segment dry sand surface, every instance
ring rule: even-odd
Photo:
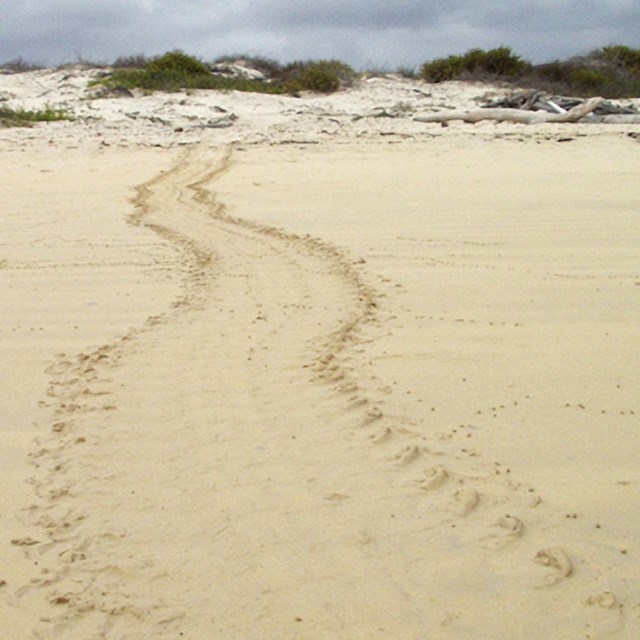
[[[456,83],[435,87],[383,78],[332,97],[303,99],[221,94],[86,101],[88,74],[39,73],[0,77],[0,92],[16,105],[33,106],[54,98],[83,117],[77,121],[0,132],[0,380],[3,386],[0,425],[0,636],[1,640],[248,639],[635,639],[640,637],[640,458],[638,380],[640,369],[640,166],[639,125],[426,125],[412,122],[411,112],[470,104],[481,89]],[[239,117],[229,128],[200,127],[196,124],[222,104]],[[177,113],[201,108],[200,119]]]

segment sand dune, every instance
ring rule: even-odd
[[[116,144],[126,128],[89,132],[76,123],[6,135],[0,142],[3,175],[0,250],[2,381],[3,387],[0,605],[3,638],[410,638],[636,638],[640,631],[638,539],[638,298],[637,141],[618,128],[500,126],[426,128],[422,137],[406,122],[394,123],[392,132],[352,128],[323,140],[312,100],[288,132],[276,97],[266,122],[259,107],[235,141],[228,130],[192,132],[180,143],[160,124],[148,144],[142,143],[148,123]]]

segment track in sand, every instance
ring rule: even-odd
[[[173,168],[139,188],[132,223],[146,225],[181,246],[187,272],[183,294],[167,312],[88,354],[60,355],[50,368],[51,421],[33,456],[38,502],[30,508],[35,538],[18,541],[41,570],[40,578],[22,589],[21,597],[47,600],[47,613],[35,625],[36,638],[94,639],[155,638],[314,638],[433,637],[468,637],[471,629],[514,632],[508,621],[498,624],[482,590],[490,588],[500,606],[521,607],[528,621],[545,614],[558,598],[552,590],[575,572],[569,552],[532,533],[540,498],[527,486],[475,461],[446,442],[435,442],[402,414],[385,387],[367,368],[366,341],[385,329],[381,300],[352,259],[331,244],[231,217],[215,199],[209,186],[232,163],[229,150],[214,156],[204,148],[188,150]],[[603,629],[620,630],[623,616],[614,595],[603,591],[594,600]],[[448,604],[448,594],[474,592]]]

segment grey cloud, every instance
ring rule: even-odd
[[[0,62],[19,56],[49,64],[72,60],[79,54],[95,60],[112,60],[119,55],[142,53],[153,55],[176,47],[207,59],[228,53],[250,53],[272,57],[284,62],[296,58],[338,57],[357,66],[373,63],[391,66],[417,64],[431,58],[465,51],[474,47],[488,48],[505,44],[527,59],[538,61],[573,55],[614,42],[637,46],[640,29],[640,6],[636,0],[489,0],[435,0],[148,0],[24,0],[9,7],[7,2],[0,6]]]
[[[439,15],[445,10],[443,2],[426,2],[418,0],[398,0],[394,2],[365,0],[326,0],[322,2],[298,2],[294,0],[281,0],[257,8],[250,18],[272,28],[305,27],[372,29],[386,30],[404,27],[415,27],[433,24]]]
[[[628,19],[631,7],[617,6],[615,2],[604,3],[593,0],[582,0],[578,2],[555,3],[547,2],[539,2],[516,4],[490,8],[478,16],[479,24],[486,28],[499,29],[511,29],[519,27],[530,31],[565,32],[569,38],[572,32],[578,32],[583,29],[597,28],[601,25]]]

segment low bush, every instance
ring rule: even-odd
[[[566,81],[568,76],[566,65],[559,61],[553,61],[553,62],[536,65],[533,69],[533,76],[545,82],[558,83]]]
[[[616,45],[592,52],[586,56],[574,58],[564,61],[558,61],[534,66],[522,80],[522,84],[535,87],[551,93],[588,97],[597,95],[606,98],[618,98],[640,96],[640,66],[636,67],[636,54],[640,65],[640,50],[635,50],[628,47]]]
[[[209,73],[209,70],[205,64],[196,58],[188,55],[178,50],[168,52],[161,56],[154,58],[147,63],[145,68],[148,73],[173,73],[186,76],[205,75]]]
[[[455,55],[430,61],[422,65],[420,75],[424,80],[435,83],[452,80],[488,80],[515,81],[521,86],[536,88],[552,93],[585,97],[598,95],[607,98],[616,98],[640,96],[640,50],[621,45],[614,45],[593,52],[586,56],[534,65],[523,60],[506,47],[489,50],[473,49],[462,55]]]
[[[602,58],[620,67],[624,70],[633,73],[640,73],[640,49],[634,49],[630,47],[622,45],[613,45],[603,48],[600,54]]]
[[[282,72],[283,89],[291,94],[301,91],[308,91],[324,93],[331,93],[336,91],[344,84],[350,83],[356,76],[355,72],[349,65],[337,60],[322,60],[318,61],[297,61],[285,66]]]
[[[429,82],[437,83],[454,80],[460,77],[464,69],[461,56],[452,55],[446,58],[437,59],[426,63],[422,66],[420,74],[423,79]]]
[[[452,55],[446,58],[435,59],[422,65],[420,75],[424,80],[435,83],[458,79],[483,79],[497,77],[513,78],[521,74],[530,68],[530,64],[524,61],[507,47],[500,47],[491,50],[473,49],[462,55]]]
[[[120,87],[130,89],[137,88],[148,91],[159,91],[174,92],[183,89],[204,89],[233,90],[266,93],[293,93],[305,90],[315,92],[330,93],[339,89],[342,84],[351,81],[355,76],[353,69],[340,61],[328,60],[305,62],[295,62],[283,68],[277,63],[266,59],[252,58],[242,58],[269,77],[269,82],[236,77],[229,77],[213,74],[203,62],[180,51],[173,51],[146,62],[144,68],[137,68],[126,60],[106,78],[100,79],[96,83],[112,88]],[[218,58],[217,62],[237,62],[237,57]]]
[[[109,88],[141,89],[147,91],[156,91],[175,92],[185,89],[200,89],[233,90],[268,93],[280,93],[281,89],[274,85],[256,80],[237,78],[230,78],[212,74],[206,64],[197,59],[180,51],[173,51],[145,62],[144,68],[138,68],[134,65],[117,68],[107,77],[99,80],[95,83],[103,85]],[[137,63],[142,60],[137,55]]]
[[[510,48],[506,47],[500,47],[487,51],[477,50],[477,60],[474,72],[478,70],[491,75],[499,76],[514,77],[528,70],[531,65],[512,52]]]
[[[569,84],[582,92],[596,93],[601,92],[611,80],[605,74],[596,70],[587,68],[578,68],[571,71],[569,75]]]

